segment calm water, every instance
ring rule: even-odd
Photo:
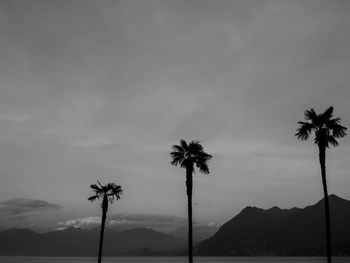
[[[312,263],[326,263],[326,258],[322,257],[196,257],[193,262],[200,263],[217,263],[215,262],[224,263],[228,262],[239,263]],[[96,263],[98,259],[89,257],[6,257],[0,256],[0,263],[91,263]],[[109,258],[107,257],[102,260],[103,263],[148,263],[152,262],[159,263],[187,263],[187,257],[113,257]],[[332,259],[334,263],[350,263],[350,257],[336,257]]]

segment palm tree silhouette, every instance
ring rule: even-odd
[[[98,263],[101,263],[102,254],[103,240],[105,224],[107,211],[108,211],[108,205],[109,203],[113,203],[114,199],[120,200],[120,196],[123,192],[123,191],[120,186],[113,183],[109,183],[105,185],[100,185],[102,184],[98,181],[99,186],[95,184],[90,185],[90,187],[93,191],[94,193],[95,194],[87,199],[92,202],[96,200],[101,198],[102,200],[101,206],[102,210],[101,230],[100,231],[99,251],[98,258]]]
[[[315,111],[312,107],[310,110],[306,110],[304,114],[307,122],[298,122],[299,126],[295,135],[298,139],[303,140],[307,140],[314,131],[315,136],[314,141],[318,146],[319,150],[319,159],[321,170],[322,181],[324,194],[326,232],[327,254],[327,262],[331,263],[332,260],[331,255],[331,234],[330,217],[328,195],[326,177],[326,168],[325,164],[326,154],[326,149],[331,145],[335,147],[339,145],[337,138],[345,137],[347,128],[340,124],[340,118],[333,118],[333,107],[329,107],[325,112],[317,115]]]
[[[198,168],[200,172],[205,174],[209,174],[208,162],[212,157],[212,156],[204,152],[203,147],[198,140],[191,141],[188,145],[185,140],[180,140],[180,145],[173,145],[172,148],[173,150],[170,154],[172,159],[171,164],[175,166],[180,165],[180,167],[186,169],[186,183],[188,202],[188,248],[189,262],[192,263],[193,261],[193,248],[192,213],[192,201],[193,181],[192,174],[195,172],[194,165]]]

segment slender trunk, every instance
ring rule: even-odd
[[[326,174],[326,168],[325,164],[326,154],[326,147],[322,145],[319,145],[319,159],[321,168],[321,172],[323,187],[324,194],[325,214],[326,234],[327,257],[327,263],[331,263],[332,261],[331,237],[331,230],[330,215],[329,204],[327,187]]]
[[[188,251],[189,263],[193,263],[193,242],[192,223],[192,196],[193,182],[192,173],[193,169],[193,165],[189,165],[191,166],[186,167],[186,185],[187,189],[188,205]]]
[[[100,235],[99,250],[98,259],[98,263],[101,263],[102,257],[103,240],[104,236],[104,232],[106,217],[107,212],[108,208],[108,201],[106,196],[104,196],[102,206],[102,217],[101,226]]]

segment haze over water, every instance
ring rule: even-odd
[[[195,257],[193,262],[200,263],[204,263],[208,262],[213,263],[220,262],[224,263],[228,262],[241,263],[263,263],[267,262],[272,263],[321,263],[326,262],[326,257]],[[96,262],[96,258],[90,257],[0,257],[0,262],[3,263],[85,263]],[[187,257],[105,257],[101,262],[108,263],[148,263],[152,262],[159,263],[164,263],[168,262],[175,263],[183,263],[187,262]],[[350,259],[349,257],[334,257],[333,260],[334,263],[348,263]]]

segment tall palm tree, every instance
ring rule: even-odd
[[[105,185],[100,185],[102,184],[98,181],[99,186],[95,184],[90,185],[90,187],[94,193],[95,194],[87,199],[92,202],[98,199],[102,199],[101,207],[102,209],[102,217],[101,224],[100,237],[99,246],[98,263],[101,263],[102,254],[103,240],[104,232],[106,217],[108,209],[108,205],[109,203],[113,203],[114,199],[119,200],[120,196],[123,192],[123,191],[120,185],[117,185],[113,183],[109,183]]]
[[[192,176],[195,171],[195,166],[199,169],[200,173],[209,174],[208,162],[212,157],[211,155],[204,152],[203,147],[198,140],[191,141],[188,145],[185,140],[180,140],[180,145],[173,145],[172,148],[173,150],[170,154],[172,159],[171,164],[175,166],[180,165],[180,167],[186,169],[186,183],[188,202],[188,248],[189,262],[192,263],[193,261],[193,242],[192,219],[192,198],[193,184],[193,180]]]
[[[332,260],[331,255],[331,234],[330,217],[328,195],[326,177],[326,168],[325,164],[326,154],[326,150],[330,145],[335,147],[339,145],[337,138],[345,137],[347,128],[340,124],[340,118],[333,118],[333,107],[329,107],[326,111],[320,114],[316,114],[315,110],[312,108],[304,112],[306,122],[298,122],[299,126],[295,135],[298,139],[303,140],[307,140],[313,132],[315,134],[314,141],[317,145],[319,149],[319,160],[320,164],[324,195],[325,213],[326,233],[327,255],[327,262],[331,263]]]

